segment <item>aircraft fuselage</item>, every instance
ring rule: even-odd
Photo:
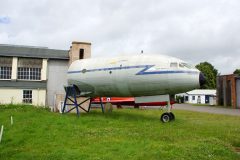
[[[68,84],[77,86],[83,95],[84,94],[93,97],[131,97],[146,96],[181,93],[197,88],[199,88],[200,84],[199,80],[200,76],[200,71],[181,60],[173,57],[158,55],[145,55],[141,54],[141,55],[117,57],[115,58],[97,58],[78,60],[73,62],[70,66],[68,72]]]

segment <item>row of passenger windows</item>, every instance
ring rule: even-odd
[[[17,75],[17,79],[24,80],[41,80],[41,68],[34,68],[22,67],[18,67]],[[12,67],[1,66],[0,69],[0,79],[11,79],[12,69]]]

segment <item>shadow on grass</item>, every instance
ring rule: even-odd
[[[123,110],[114,110],[113,112],[109,113],[103,113],[99,110],[93,110],[88,113],[83,113],[79,116],[88,117],[101,117],[99,118],[103,117],[107,119],[120,119],[130,121],[159,121],[160,119],[161,114],[159,114],[159,116],[151,114],[143,114],[141,113],[146,111],[140,111],[136,109],[125,109]]]
[[[93,109],[88,113],[81,112],[79,118],[84,117],[89,118],[93,118],[95,117],[99,119],[101,118],[110,119],[119,119],[129,121],[160,121],[160,117],[163,112],[158,114],[153,114],[152,111],[135,109],[117,109],[110,113],[109,112],[103,113],[102,113],[100,109]],[[48,112],[49,110],[49,108],[47,108],[36,106],[24,104],[20,104],[16,105],[12,104],[7,104],[9,105],[0,105],[0,111],[9,110],[25,112],[40,112],[38,111]],[[76,113],[65,113],[61,116],[73,117],[77,117]],[[145,112],[147,114],[142,114]],[[156,112],[159,112],[157,109]]]

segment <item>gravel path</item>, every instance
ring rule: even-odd
[[[240,109],[223,108],[211,106],[194,106],[190,104],[174,104],[173,107],[173,109],[182,110],[196,111],[201,112],[205,112],[209,113],[220,114],[231,115],[240,116]]]

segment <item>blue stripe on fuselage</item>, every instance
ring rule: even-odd
[[[150,69],[150,68],[154,66],[155,65],[140,65],[136,66],[132,66],[114,67],[106,68],[92,69],[84,71],[86,72],[90,72],[105,71],[120,70],[124,69],[128,69],[143,68],[142,70],[135,74],[138,75],[142,75],[159,74],[168,74],[181,73],[185,73],[194,74],[198,73],[197,71],[193,71],[179,70],[170,70],[154,71],[148,71],[148,72],[146,71]],[[66,73],[71,74],[76,73],[80,73],[83,71],[81,70],[77,71],[69,71]]]

